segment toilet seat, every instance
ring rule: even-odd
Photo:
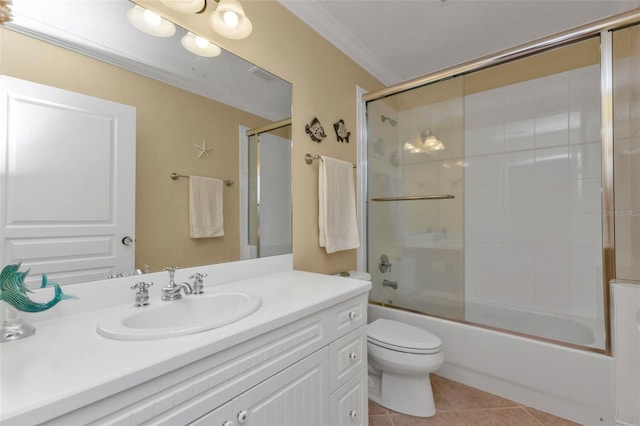
[[[419,354],[433,354],[441,351],[442,342],[440,338],[429,331],[416,327],[395,321],[383,319],[378,319],[367,325],[367,333],[368,341],[374,345],[399,352]]]

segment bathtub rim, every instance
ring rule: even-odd
[[[451,318],[423,312],[395,305],[369,300],[368,304],[397,310],[439,319],[442,320],[466,325],[496,332],[503,333],[524,338],[565,347],[573,349],[596,353],[612,357],[612,354],[607,349],[603,349],[580,345],[543,337],[528,334],[524,333],[477,323],[464,320]]]

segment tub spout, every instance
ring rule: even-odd
[[[390,287],[394,289],[398,289],[398,285],[397,281],[392,281],[385,279],[384,278],[382,285],[385,287]]]

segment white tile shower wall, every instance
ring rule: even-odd
[[[465,98],[465,147],[466,153],[465,204],[465,278],[467,299],[498,302],[520,307],[598,319],[602,285],[600,204],[601,174],[599,83],[599,66],[584,68],[471,95]]]
[[[612,286],[613,298],[613,310],[614,314],[613,331],[614,354],[616,367],[616,420],[618,424],[633,425],[640,425],[640,285],[620,282],[614,282]]]

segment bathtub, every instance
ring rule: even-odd
[[[369,322],[382,318],[396,320],[426,329],[442,338],[445,363],[437,374],[454,380],[585,425],[615,425],[615,367],[613,358],[600,353],[560,345],[463,323],[401,310],[391,307],[369,304],[368,312]],[[520,312],[498,311],[495,307],[474,305],[464,306],[454,298],[440,294],[443,303],[439,303],[437,315],[446,316],[463,309],[477,321],[484,314],[484,319],[501,321]],[[573,334],[577,344],[597,344],[599,336],[586,325],[578,322],[551,321],[550,317],[537,318],[539,331],[558,332]],[[530,316],[524,316],[516,321],[525,328],[537,323]],[[403,301],[409,304],[405,308],[416,309],[415,304],[422,302],[413,294]],[[385,302],[399,303],[401,296],[395,292],[387,297]]]
[[[396,290],[374,299],[390,306],[399,306],[412,311],[421,312],[427,312],[433,315],[446,318],[464,318],[466,322],[484,325],[490,327],[503,329],[507,328],[514,332],[581,346],[601,349],[605,347],[603,325],[594,320],[578,319],[570,316],[540,312],[514,307],[493,304],[481,301],[463,301],[460,296],[426,290],[412,290],[404,291]]]

